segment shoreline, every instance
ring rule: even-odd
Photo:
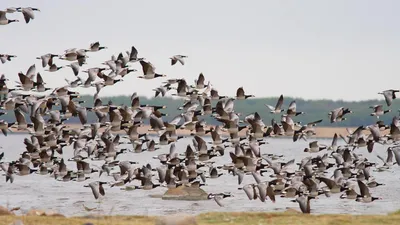
[[[368,225],[377,224],[397,224],[400,219],[400,212],[398,211],[382,215],[361,215],[339,214],[302,214],[296,207],[289,208],[284,212],[213,212],[203,213],[193,216],[186,214],[172,214],[171,217],[178,218],[182,216],[192,218],[197,222],[184,224],[196,224],[201,225],[205,224],[224,225],[231,224],[229,225],[256,224],[302,224],[306,225],[311,224],[318,224],[322,225],[335,224]],[[119,225],[151,225],[158,224],[156,221],[163,218],[163,216],[148,216],[144,215],[126,216],[109,216],[105,215],[89,214],[85,217],[64,217],[60,214],[51,216],[22,216],[8,215],[0,216],[0,225],[8,225],[20,220],[24,224],[35,224],[48,225],[52,224],[79,225],[87,223],[92,223],[98,225],[108,224]]]
[[[333,138],[335,132],[338,136],[340,134],[344,136],[348,135],[347,129],[354,130],[358,128],[356,127],[318,127],[314,127],[316,134],[311,137],[315,138]],[[138,127],[138,133],[142,134],[143,133],[147,133],[151,135],[157,135],[157,132],[149,131],[151,125],[143,125],[140,127]],[[177,129],[176,132],[178,136],[190,136],[192,132],[188,130]],[[79,129],[82,125],[73,123],[74,124],[65,124],[67,129]],[[24,133],[28,134],[29,132],[25,130],[21,130],[11,129],[13,133],[24,134]],[[244,137],[248,128],[245,128],[239,132],[239,136]],[[225,137],[229,137],[229,134],[226,132],[220,132],[221,136]],[[127,134],[122,129],[121,131],[113,132],[111,133],[120,134]],[[281,136],[278,138],[290,138],[293,136]],[[207,130],[214,126],[206,126],[205,130]],[[100,132],[104,131],[104,128],[99,128]],[[369,130],[363,133],[369,134]],[[204,136],[210,136],[210,132]],[[381,133],[386,135],[387,131]]]

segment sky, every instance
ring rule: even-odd
[[[0,26],[0,53],[13,54],[19,56],[15,60],[0,65],[0,74],[5,74],[10,80],[9,87],[18,79],[18,72],[26,72],[30,65],[35,64],[48,86],[53,88],[66,85],[64,78],[71,80],[75,78],[70,67],[53,73],[44,71],[36,57],[49,53],[61,54],[68,48],[88,48],[91,42],[98,41],[109,49],[88,54],[87,64],[82,69],[102,66],[101,63],[135,46],[139,54],[154,65],[157,73],[166,74],[167,78],[159,78],[152,80],[141,80],[142,71],[139,63],[131,66],[139,71],[124,77],[124,81],[103,89],[100,96],[129,95],[135,92],[142,96],[154,96],[152,89],[158,87],[164,79],[183,78],[191,84],[201,72],[222,95],[234,96],[238,87],[242,86],[247,94],[254,94],[257,98],[283,95],[308,99],[359,100],[382,98],[377,92],[388,89],[400,89],[400,13],[400,1],[392,0],[379,1],[363,0],[305,0],[301,1],[287,0],[208,0],[198,1],[176,0],[154,0],[150,1],[124,0],[107,1],[103,0],[0,0],[0,10],[9,7],[35,7],[41,10],[29,24],[25,24],[21,13],[7,14],[8,19],[20,19],[19,23]],[[169,57],[176,54],[187,55],[186,64],[171,66]],[[87,89],[79,88],[80,94],[94,94],[94,88]],[[70,62],[56,59],[56,65],[66,65]],[[88,75],[81,73],[85,80]]]

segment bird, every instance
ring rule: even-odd
[[[159,77],[166,77],[166,75],[156,73],[155,71],[155,67],[149,62],[146,62],[142,60],[141,59],[140,63],[142,67],[143,75],[144,76],[139,76],[139,78],[148,79],[153,79]]]
[[[278,114],[284,111],[283,107],[282,109],[283,101],[283,95],[280,95],[280,96],[277,102],[275,107],[271,106],[267,104],[265,105],[272,111],[269,111],[273,114]],[[292,106],[293,108],[293,105]]]
[[[244,91],[243,87],[239,87],[237,90],[236,95],[236,99],[241,100],[247,99],[251,97],[256,97],[253,95],[246,95]]]
[[[50,66],[53,65],[53,59],[54,57],[58,57],[59,55],[49,53],[44,55],[43,55],[39,57],[36,58],[39,59],[42,61],[42,67],[45,68],[46,66]]]
[[[100,46],[100,44],[97,40],[97,42],[91,43],[89,48],[88,51],[93,52],[97,52],[103,49],[107,49],[107,47],[105,46]]]
[[[96,200],[100,198],[100,196],[105,196],[105,193],[103,185],[107,184],[106,182],[96,181],[92,182],[88,183],[90,184],[83,186],[86,187],[90,187],[92,191],[93,195]]]
[[[7,61],[11,61],[13,57],[14,58],[18,57],[15,55],[4,54],[0,54],[0,60],[2,63],[3,64],[7,62]]]
[[[31,7],[18,7],[15,9],[19,12],[22,12],[23,15],[26,23],[27,25],[30,21],[31,20],[35,19],[34,11],[39,11],[40,13],[40,9]]]
[[[174,65],[178,62],[182,63],[180,64],[183,65],[185,64],[184,59],[185,58],[189,57],[188,56],[180,55],[175,55],[171,57],[170,56],[171,62],[172,67]]]
[[[224,205],[222,203],[222,199],[229,197],[235,197],[232,194],[228,193],[219,193],[215,194],[212,193],[208,194],[208,199],[212,199],[219,205],[217,206],[223,207]]]
[[[396,93],[400,92],[400,90],[390,89],[377,93],[383,95],[385,99],[385,101],[387,105],[387,106],[391,106],[392,105],[392,101],[397,98]]]
[[[0,25],[7,25],[11,23],[19,22],[19,20],[13,19],[15,20],[10,19],[9,20],[6,16],[7,13],[11,13],[7,10],[0,10]]]

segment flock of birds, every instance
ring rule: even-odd
[[[0,94],[4,96],[1,102],[1,116],[12,110],[15,115],[15,122],[0,121],[0,128],[5,136],[12,130],[27,130],[31,137],[23,139],[26,149],[15,161],[3,162],[4,152],[0,154],[0,167],[4,172],[6,182],[16,182],[16,175],[23,176],[37,174],[66,182],[82,182],[92,179],[85,187],[90,187],[94,197],[98,199],[105,195],[105,184],[110,188],[136,182],[133,189],[175,188],[182,185],[196,187],[204,185],[207,179],[217,179],[221,176],[236,176],[239,186],[245,193],[249,200],[276,201],[276,195],[298,202],[302,213],[310,213],[310,200],[319,196],[347,198],[366,203],[381,199],[370,194],[370,189],[382,185],[371,175],[371,167],[376,167],[381,171],[390,170],[394,163],[400,165],[400,147],[396,146],[400,138],[399,117],[395,117],[389,126],[380,121],[371,125],[359,127],[345,136],[335,134],[330,146],[314,141],[308,142],[308,138],[316,134],[315,127],[322,119],[305,124],[293,121],[305,113],[297,111],[296,102],[292,100],[287,109],[283,109],[284,97],[280,96],[275,106],[265,105],[271,114],[282,114],[280,124],[274,120],[267,126],[257,112],[243,116],[234,110],[235,101],[243,101],[255,95],[246,94],[242,86],[238,88],[235,96],[221,96],[202,73],[192,85],[184,79],[167,79],[154,89],[155,97],[164,96],[169,92],[185,99],[184,103],[177,111],[176,118],[166,122],[162,111],[166,106],[141,104],[138,93],[132,93],[130,105],[115,105],[110,101],[106,104],[98,97],[101,89],[123,81],[124,76],[137,72],[131,65],[138,63],[142,66],[142,79],[155,79],[166,76],[156,72],[155,66],[139,55],[135,47],[104,62],[99,66],[80,71],[83,64],[87,64],[87,54],[97,52],[107,48],[96,41],[86,49],[69,48],[62,54],[49,53],[37,58],[48,72],[55,72],[63,68],[56,65],[55,59],[71,62],[65,67],[70,67],[76,79],[61,87],[48,88],[34,63],[25,73],[18,73],[19,81],[15,87],[9,88],[4,73],[0,79]],[[284,163],[282,155],[269,154],[261,149],[266,139],[281,136],[292,136],[294,142],[302,139],[309,143],[305,150],[311,154],[296,164],[294,159]],[[119,155],[133,152],[139,154],[144,151],[155,151],[154,158],[159,160],[160,164],[156,166],[139,162],[118,160]],[[374,144],[387,145],[387,158],[380,157],[382,165],[370,162],[361,154],[357,154],[352,150],[365,147],[369,152],[373,152]],[[16,21],[7,19],[5,14],[21,11],[27,23],[34,18],[32,11],[40,11],[34,8],[10,8],[0,12],[0,24],[8,24]],[[79,92],[72,90],[78,87],[96,89],[93,107],[84,107],[79,99]],[[346,119],[345,115],[353,112],[347,108],[342,107],[329,111],[328,116],[331,123],[337,123]],[[224,206],[222,199],[235,196],[228,193],[210,193],[207,198],[215,200],[218,205]],[[390,107],[399,90],[386,90],[381,93]],[[215,165],[212,158],[222,156],[228,152],[232,161],[224,165]],[[378,118],[388,112],[382,105],[372,106],[371,115]],[[176,142],[183,138],[193,138],[183,153],[176,148]],[[171,65],[185,65],[186,55],[175,55],[170,58]],[[88,177],[93,173],[113,177],[114,182],[104,182]],[[76,116],[82,124],[79,128],[71,128],[63,122]],[[218,126],[207,126],[204,119],[208,115],[223,124]],[[71,146],[74,153],[72,158],[67,159],[62,156],[66,146]],[[87,122],[87,111],[94,112],[98,120],[92,124]],[[255,182],[241,187],[244,176],[253,176]],[[156,155],[157,149],[169,145],[170,153]],[[12,60],[15,56],[1,53],[0,58],[3,63]],[[151,127],[148,132],[140,133],[139,128],[148,121]],[[66,167],[65,160],[76,161],[76,169]],[[192,134],[187,137],[179,135],[179,130],[188,130]],[[91,163],[95,161],[104,161],[103,166],[95,168]],[[132,144],[132,148],[122,148],[120,144],[127,142]],[[203,137],[211,133],[211,142],[207,142]],[[344,145],[337,145],[339,136],[345,141]],[[239,134],[242,129],[246,129],[245,136]],[[82,72],[88,75],[84,80],[81,76]],[[31,119],[29,124],[26,119],[27,115]],[[383,130],[389,130],[388,134],[383,134]],[[119,131],[127,133],[122,136]]]

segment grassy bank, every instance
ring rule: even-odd
[[[344,225],[349,224],[353,225],[392,224],[399,224],[400,218],[400,211],[386,215],[362,215],[358,216],[352,215],[307,215],[295,212],[275,213],[211,213],[201,214],[197,216],[197,221],[199,225],[205,224],[224,225],[243,225],[241,224],[254,225],[265,224],[272,225],[289,224],[293,225],[297,224],[306,225],[310,224],[327,225]],[[147,225],[154,224],[155,217],[137,216],[119,216],[107,217],[95,219],[75,218],[49,217],[28,217],[4,216],[0,218],[0,225],[8,225],[16,220],[21,220],[26,225],[51,225],[55,224],[60,225],[81,225],[85,223],[90,222],[96,225]]]

